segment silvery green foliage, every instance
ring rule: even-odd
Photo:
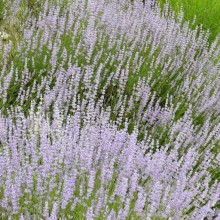
[[[212,183],[210,169],[215,169],[219,164],[219,157],[214,153],[220,139],[219,110],[219,69],[217,40],[209,47],[207,42],[208,34],[200,30],[190,30],[188,23],[182,24],[181,15],[177,23],[173,15],[169,13],[168,5],[161,16],[158,6],[152,7],[149,0],[144,6],[136,0],[132,5],[127,1],[82,0],[70,2],[67,10],[62,10],[61,3],[54,4],[47,0],[37,19],[31,17],[21,26],[22,36],[13,62],[10,57],[11,43],[4,45],[3,64],[1,75],[0,99],[3,104],[2,113],[7,111],[7,115],[1,115],[0,127],[1,155],[0,183],[1,195],[0,210],[6,218],[14,215],[24,219],[39,218],[45,219],[70,218],[92,219],[96,217],[103,219],[125,219],[129,216],[134,219],[194,219],[213,218],[216,214],[220,191],[219,181]],[[15,88],[13,95],[9,95],[12,87]],[[8,108],[11,101],[16,107]],[[139,133],[143,134],[142,140],[138,139]],[[199,118],[203,119],[198,123]]]

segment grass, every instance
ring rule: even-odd
[[[218,34],[220,33],[220,0],[169,0],[168,1],[176,15],[179,14],[181,7],[182,7],[184,14],[184,19],[185,21],[189,20],[190,21],[190,25],[193,29],[196,26],[202,26],[204,30],[209,30],[210,32],[209,43],[213,42]],[[166,1],[167,0],[159,0],[160,3],[162,7]],[[196,17],[194,24],[193,23],[194,17]]]

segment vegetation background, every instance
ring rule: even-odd
[[[161,6],[162,10],[167,1],[168,2],[176,16],[183,10],[183,21],[189,21],[189,26],[193,29],[198,26],[203,28],[205,30],[210,32],[209,41],[211,44],[215,40],[218,34],[220,34],[220,0],[161,0],[154,0]],[[0,31],[4,31],[9,34],[14,44],[19,40],[19,27],[22,23],[28,16],[25,12],[28,7],[29,13],[36,16],[42,8],[40,7],[45,0],[37,0],[39,1],[31,0],[22,0],[22,6],[17,16],[12,18],[8,13],[10,10],[6,6],[6,0],[0,0]],[[65,8],[66,0],[63,0],[63,4]],[[11,1],[11,5],[15,1]],[[8,4],[10,8],[10,4]]]
[[[213,42],[216,37],[220,32],[220,0],[172,0],[168,0],[173,10],[176,14],[179,14],[181,7],[182,7],[184,14],[184,21],[189,20],[192,28],[195,28],[196,25],[202,26],[204,30],[209,30],[210,34],[209,41]],[[161,6],[163,7],[165,2],[167,1],[163,0],[159,0]],[[196,20],[194,25],[192,24],[195,17],[196,17]]]
[[[168,4],[169,3],[176,16],[180,14],[182,8],[184,21],[190,21],[190,27],[193,29],[197,27],[201,27],[205,30],[209,30],[210,34],[209,39],[209,43],[212,43],[220,33],[220,0],[168,0]],[[30,16],[38,16],[39,11],[43,9],[41,6],[44,0],[21,0],[22,4],[18,9],[20,11],[13,12],[13,10],[9,9],[17,0],[11,0],[11,5],[6,3],[4,0],[0,0],[0,32],[4,32],[8,34],[9,38],[2,43],[7,44],[8,40],[11,40],[13,49],[11,53],[11,60],[8,58],[8,62],[14,59],[16,52],[18,43],[21,39],[22,25]],[[15,95],[17,90],[19,89],[19,84],[10,89],[11,94],[8,95],[8,100],[5,107],[14,106],[17,104],[14,100],[16,99]],[[167,87],[161,88],[158,84],[158,94],[164,96],[161,98],[166,98],[166,94],[162,93],[167,89]],[[216,170],[213,174],[213,179],[220,179],[220,172]],[[157,3],[160,4],[162,11],[166,3],[166,0],[158,0]],[[30,106],[30,102],[32,97],[25,103],[25,107],[27,111]],[[3,64],[3,58],[0,50],[0,71]],[[24,64],[19,64],[20,60],[16,59],[18,60],[14,60],[14,64],[18,66],[18,67]],[[63,9],[66,5],[66,0],[63,0]],[[134,81],[130,80],[132,84],[136,83],[134,78]],[[0,109],[3,108],[1,101],[0,103]],[[65,40],[64,43],[68,43],[68,39]],[[184,105],[183,111],[185,111],[185,107]],[[180,116],[183,112],[179,112]],[[51,1],[56,1],[54,0],[48,0]],[[127,91],[129,92],[129,87]],[[16,14],[16,17],[13,16]],[[36,74],[36,78],[38,77]],[[11,14],[9,13],[14,12]]]

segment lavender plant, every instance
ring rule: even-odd
[[[24,9],[26,18],[20,28],[20,35],[12,58],[11,53],[13,42],[4,43],[0,42],[2,65],[0,77],[0,104],[1,108],[0,127],[0,163],[0,211],[3,219],[164,219],[192,219],[219,218],[220,186],[218,177],[220,128],[219,121],[219,56],[218,37],[210,47],[207,41],[209,34],[201,29],[190,30],[189,23],[183,23],[181,12],[177,22],[167,4],[162,14],[158,5],[152,6],[147,0],[144,7],[138,0],[131,3],[127,1],[82,0],[61,2],[39,1],[42,5],[38,14],[29,12],[19,1],[15,1],[18,8],[15,14]]]

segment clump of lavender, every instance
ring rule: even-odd
[[[21,27],[22,33],[15,56],[10,56],[12,43],[1,44],[3,64],[0,79],[1,83],[0,94],[1,115],[0,120],[0,161],[2,165],[0,171],[0,211],[2,218],[39,219],[159,219],[189,219],[220,218],[217,214],[220,198],[220,180],[211,178],[219,165],[218,147],[220,138],[219,126],[219,54],[218,39],[210,46],[207,41],[209,35],[202,30],[190,30],[188,22],[183,24],[181,14],[177,22],[167,6],[162,14],[157,6],[152,6],[149,0],[144,5],[139,2],[91,0],[79,1],[55,2],[45,1],[37,17],[27,13],[27,18]]]
[[[212,144],[205,152],[199,152],[196,146],[192,146],[184,155],[180,156],[178,152],[184,148],[184,140],[180,138],[175,142],[171,142],[159,149],[158,142],[148,136],[147,143],[137,141],[138,130],[136,127],[130,136],[125,128],[118,130],[116,125],[109,123],[109,117],[108,112],[101,114],[99,119],[93,125],[87,124],[80,129],[80,106],[77,107],[74,116],[68,116],[63,124],[64,116],[55,103],[54,121],[50,124],[49,119],[39,112],[34,113],[33,105],[27,118],[18,109],[15,113],[17,117],[15,125],[11,118],[1,118],[1,138],[2,148],[0,160],[1,164],[1,188],[2,192],[1,203],[1,211],[2,215],[27,219],[55,219],[59,218],[66,219],[92,219],[96,217],[103,219],[125,219],[130,216],[135,219],[142,218],[157,218],[161,217],[175,219],[201,219],[206,216],[214,216],[215,206],[219,198],[220,186],[216,180],[214,184],[209,185],[211,178],[208,168],[214,166],[213,161],[219,163],[219,158],[215,158],[211,151]],[[202,140],[204,132],[200,132],[197,137]],[[173,146],[172,150],[168,149]]]

